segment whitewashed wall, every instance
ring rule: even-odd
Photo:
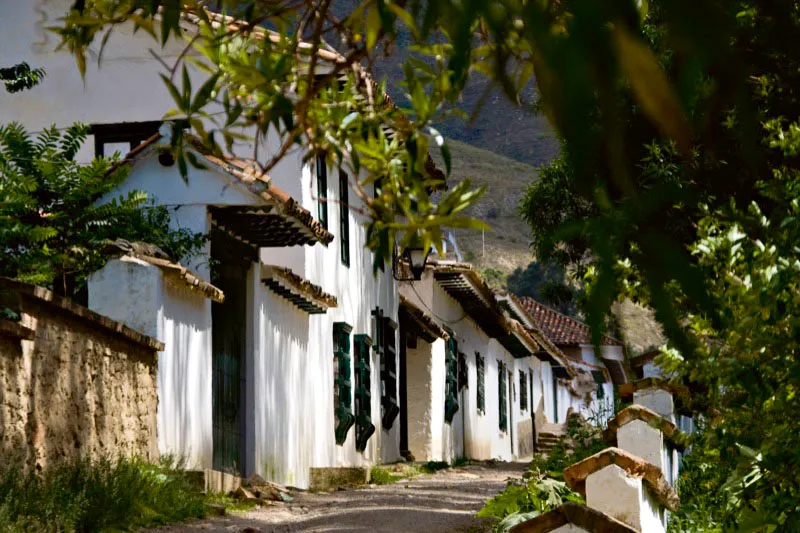
[[[165,277],[159,268],[135,259],[123,258],[110,261],[103,269],[91,275],[89,285],[89,308],[163,341],[166,349],[158,355],[158,445],[161,454],[173,454],[183,457],[191,468],[210,468],[212,461],[211,374],[211,302],[200,294]]]

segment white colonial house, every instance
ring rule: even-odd
[[[299,487],[311,486],[315,469],[363,466],[400,459],[399,372],[397,349],[399,295],[391,268],[373,274],[358,197],[349,192],[348,175],[328,169],[323,160],[304,162],[302,150],[288,155],[266,176],[256,174],[254,163],[238,158],[216,158],[194,144],[191,148],[207,168],[191,168],[185,181],[163,149],[168,129],[161,129],[163,116],[175,104],[158,76],[164,69],[150,51],[171,62],[180,54],[186,43],[174,42],[161,49],[149,36],[120,28],[108,41],[101,64],[90,61],[83,81],[70,54],[55,51],[56,37],[47,30],[72,4],[66,0],[38,0],[3,6],[0,45],[9,58],[48,70],[42,85],[16,95],[0,94],[3,121],[19,121],[32,133],[52,124],[62,128],[79,121],[91,125],[91,136],[77,158],[82,161],[116,152],[124,153],[131,173],[112,196],[136,189],[146,192],[153,203],[169,208],[171,225],[209,234],[210,240],[197,257],[165,259],[123,245],[89,283],[89,305],[93,309],[136,326],[162,340],[166,347],[159,360],[159,451],[186,457],[189,467],[216,469],[246,475],[258,473],[270,480]],[[201,74],[191,73],[199,87]],[[260,152],[268,158],[270,145]]]
[[[302,150],[289,155],[265,177],[250,160],[215,157],[195,143],[189,147],[207,168],[191,168],[185,181],[163,147],[169,141],[161,119],[175,104],[159,77],[163,68],[151,51],[168,62],[177,58],[186,44],[174,41],[161,48],[144,33],[118,29],[106,44],[102,63],[89,61],[84,81],[69,54],[55,51],[56,37],[46,30],[71,6],[71,0],[36,0],[10,3],[0,13],[0,45],[6,57],[48,71],[42,84],[16,95],[0,93],[3,122],[19,121],[31,132],[83,122],[91,125],[91,137],[78,155],[80,161],[117,152],[127,155],[128,177],[108,198],[134,190],[145,191],[153,203],[168,207],[171,225],[209,235],[208,243],[196,257],[166,258],[144,245],[121,242],[89,283],[89,307],[160,339],[165,345],[158,364],[158,450],[184,457],[189,467],[258,475],[283,484],[309,488],[320,470],[396,461],[407,451],[419,460],[448,460],[463,456],[481,459],[524,457],[534,449],[537,412],[549,422],[563,422],[580,365],[601,367],[607,358],[568,357],[538,329],[534,315],[504,308],[471,266],[432,262],[420,282],[402,282],[402,295],[392,267],[373,273],[358,196],[349,193],[348,175],[328,169],[323,160],[305,162]],[[266,158],[275,147],[266,146],[261,152]],[[191,73],[198,87],[202,74]]]

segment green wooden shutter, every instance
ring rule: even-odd
[[[381,402],[383,414],[382,419],[383,428],[391,429],[394,421],[400,412],[397,397],[397,367],[396,338],[397,324],[389,317],[382,317],[381,321],[380,334],[382,343],[381,358],[381,370],[382,392]]]
[[[372,340],[367,334],[355,335],[356,403],[355,407],[356,415],[356,449],[364,452],[369,439],[376,430],[371,420],[371,354]]]
[[[350,341],[351,326],[343,322],[335,322],[333,328],[334,352],[334,398],[335,420],[335,435],[337,444],[342,445],[345,441],[349,430],[355,422],[355,418],[352,412],[352,403]]]
[[[523,411],[527,410],[528,404],[528,391],[527,374],[523,370],[519,370],[519,379],[520,401],[520,410]]]
[[[446,350],[446,360],[445,409],[445,420],[447,424],[452,423],[455,414],[459,408],[457,397],[458,386],[457,381],[457,343],[452,335],[447,343]]]
[[[502,360],[498,360],[498,396],[499,400],[498,404],[499,408],[499,428],[501,432],[506,432],[508,428],[507,415],[507,391],[505,365]]]
[[[480,413],[485,414],[485,360],[477,351],[476,354],[477,388],[477,409]]]

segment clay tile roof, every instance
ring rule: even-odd
[[[559,312],[536,301],[529,297],[519,297],[518,300],[539,327],[555,344],[563,346],[574,346],[592,343],[590,327],[586,324]],[[603,345],[622,346],[622,341],[603,335]]]
[[[290,301],[295,306],[309,314],[323,314],[330,308],[337,306],[337,298],[325,292],[318,286],[296,274],[287,268],[265,264],[262,269],[263,277],[262,282],[273,291]]]
[[[592,533],[636,533],[636,530],[624,523],[599,511],[583,505],[571,502],[567,502],[548,512],[516,525],[511,529],[511,533],[548,533],[568,524],[572,524]]]
[[[674,511],[679,505],[679,498],[676,492],[667,482],[660,468],[642,459],[616,447],[610,447],[575,464],[564,470],[564,479],[568,486],[586,497],[585,483],[588,476],[612,464],[622,468],[631,477],[641,478],[661,504],[668,509]]]
[[[619,428],[635,420],[640,420],[663,433],[665,438],[674,444],[678,449],[684,449],[687,437],[684,433],[680,431],[674,423],[642,405],[634,404],[618,412],[616,416],[608,421],[604,436],[607,442],[616,443],[617,432]]]
[[[432,316],[416,305],[407,298],[401,294],[400,297],[400,310],[405,313],[414,323],[418,331],[424,340],[429,343],[434,342],[436,338],[449,339],[449,333],[434,320]]]

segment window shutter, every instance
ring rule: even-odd
[[[447,343],[446,352],[446,376],[445,399],[445,420],[447,424],[452,423],[455,414],[459,408],[457,397],[457,343],[452,335]]]
[[[485,359],[479,355],[476,351],[477,388],[477,409],[480,413],[485,414]]]
[[[371,421],[371,352],[372,340],[367,334],[357,334],[355,338],[356,397],[356,449],[363,452],[369,439],[375,431],[375,427]]]
[[[334,351],[334,392],[335,426],[335,437],[338,445],[342,445],[345,441],[349,430],[355,422],[355,418],[352,412],[351,395],[352,397],[351,378],[350,349],[350,334],[352,330],[351,326],[342,322],[336,322],[333,329]]]
[[[390,430],[394,421],[400,412],[397,397],[397,373],[396,338],[397,324],[389,317],[382,317],[381,321],[380,336],[383,345],[381,359],[382,396],[381,401],[383,411],[382,422],[383,427]]]
[[[498,394],[499,400],[498,404],[499,408],[499,428],[501,432],[507,432],[507,398],[506,375],[504,363],[500,360],[498,360]]]
[[[605,382],[605,377],[602,371],[592,371],[593,377],[598,386],[597,389],[597,399],[603,399],[605,396],[605,391],[603,386]]]
[[[527,410],[528,404],[528,391],[527,374],[524,370],[519,370],[519,379],[520,401],[520,410],[523,411]]]

